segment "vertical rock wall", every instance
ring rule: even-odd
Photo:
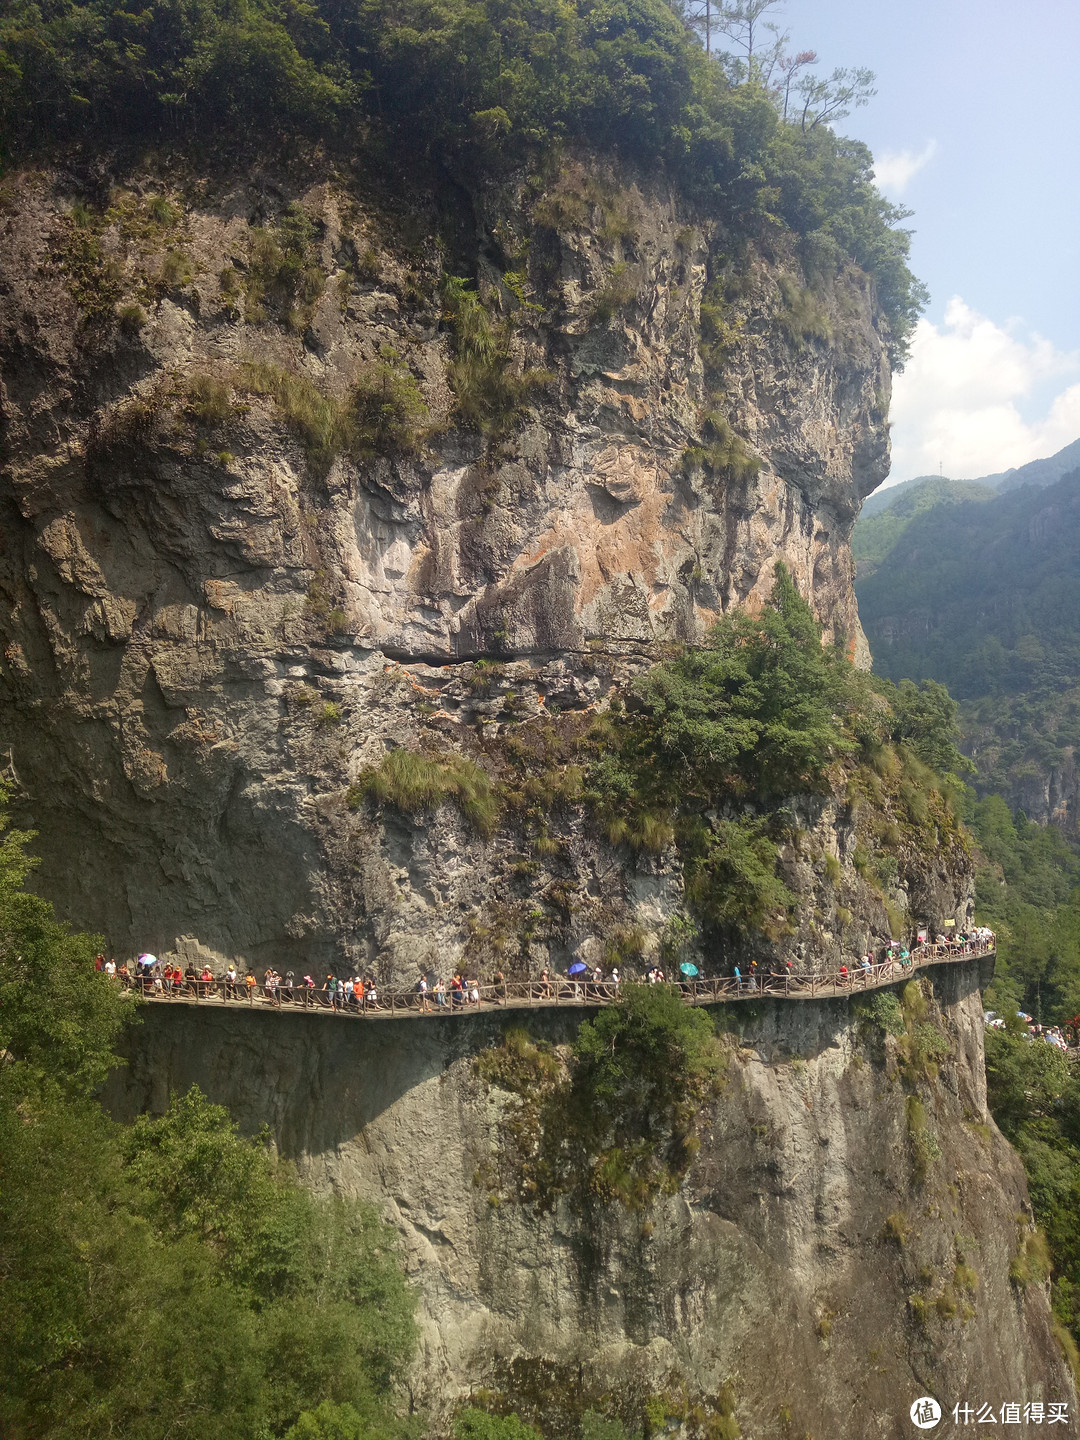
[[[364,857],[340,807],[348,782],[389,743],[426,737],[455,749],[548,709],[591,711],[665,643],[699,638],[722,610],[761,603],[783,558],[832,637],[863,657],[847,540],[860,500],[886,473],[889,376],[870,281],[852,266],[811,281],[789,239],[754,248],[642,177],[611,175],[592,162],[569,162],[545,193],[393,193],[372,176],[172,178],[148,172],[98,177],[87,209],[58,176],[28,171],[8,183],[0,219],[0,735],[24,820],[39,830],[40,887],[76,925],[103,930],[116,950],[195,948],[283,969],[373,961],[393,931],[401,838],[389,833],[378,865]],[[475,429],[453,393],[454,330],[440,291],[445,271],[471,276],[528,402]],[[336,440],[333,419],[383,363],[407,377],[426,407],[421,435],[365,451]],[[723,413],[743,461],[718,470],[700,459],[709,415]],[[486,858],[467,845],[452,862],[481,886]],[[633,867],[627,857],[595,853],[595,876]],[[474,661],[506,668],[499,683],[480,684]],[[715,322],[704,347],[701,314],[706,287]],[[659,895],[666,882],[647,875],[635,886]]]
[[[316,1190],[370,1197],[398,1227],[421,1298],[422,1347],[414,1378],[415,1396],[438,1415],[478,1385],[491,1387],[522,1408],[543,1402],[553,1414],[583,1410],[601,1394],[620,1396],[628,1407],[660,1391],[715,1398],[728,1384],[743,1435],[897,1436],[908,1433],[907,1409],[918,1395],[933,1394],[950,1410],[954,1403],[1076,1399],[1054,1335],[1046,1292],[1011,1282],[1008,1269],[1031,1223],[1023,1167],[986,1114],[978,963],[927,972],[934,999],[929,1018],[948,1039],[950,1053],[934,1081],[904,1079],[894,1042],[846,1001],[776,1001],[716,1008],[732,1044],[727,1084],[711,1110],[701,1150],[682,1189],[641,1214],[597,1206],[586,1216],[563,1203],[547,1215],[507,1198],[495,1205],[481,1178],[498,1150],[505,1096],[479,1081],[472,1059],[513,1024],[560,1045],[572,1037],[581,1012],[488,1013],[438,1019],[342,1018],[219,1007],[152,1008],[134,1038],[130,1066],[111,1080],[107,1100],[114,1113],[127,1118],[196,1082],[254,1130],[264,1123]],[[938,1152],[921,1179],[906,1100],[919,1096]]]

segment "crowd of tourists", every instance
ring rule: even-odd
[[[832,971],[815,978],[840,985],[861,984],[888,979],[894,975],[900,978],[915,965],[915,954],[904,945],[894,944],[877,951],[870,950],[849,966],[846,960]],[[765,989],[767,981],[804,981],[807,977],[794,970],[792,961],[788,959],[778,967],[766,968],[752,959],[745,969],[737,963],[733,966],[732,975],[737,991]],[[995,943],[993,932],[985,927],[976,927],[951,936],[939,933],[933,943],[950,957],[961,958],[965,955],[979,953]],[[929,942],[926,933],[920,933],[916,950]]]
[[[182,970],[179,962],[144,953],[131,965],[98,955],[95,966],[126,989],[133,989],[150,998],[219,998],[224,1001],[261,999],[273,1006],[296,1003],[344,1012],[376,1011],[387,1007],[376,979],[371,974],[340,977],[333,971],[318,979],[312,974],[266,969],[260,981],[252,970],[241,973],[233,963],[218,975],[206,964],[197,967],[191,960]],[[406,998],[422,1013],[462,1010],[489,1001],[504,1004],[510,995],[506,978],[499,968],[483,986],[477,973],[456,969],[448,980],[431,973],[422,974]],[[574,1001],[617,998],[623,981],[619,967],[571,963],[565,975],[543,968],[536,979],[527,982],[529,999]],[[863,984],[902,975],[914,966],[914,955],[909,949],[896,943],[877,954],[870,950],[849,967],[846,961],[829,974],[815,978],[836,984]],[[781,980],[804,983],[810,977],[795,971],[790,958],[777,968],[764,969],[756,959],[733,967],[734,988],[738,993],[776,987],[766,983]],[[673,983],[687,993],[696,993],[699,983],[697,966],[684,962],[670,977],[661,964],[654,964],[634,979],[649,984]],[[948,937],[940,934],[934,943],[949,954],[974,953],[994,940],[991,931],[980,928]],[[926,936],[920,932],[919,945],[926,943]]]
[[[1080,1015],[1074,1017],[1063,1025],[1044,1025],[1035,1021],[1031,1015],[1022,1011],[1016,1011],[1016,1019],[1021,1022],[1021,1033],[1030,1042],[1040,1041],[1064,1052],[1077,1048],[1080,1043]],[[994,1011],[988,1011],[983,1015],[987,1028],[997,1030],[1006,1028],[1007,1023],[1004,1017]]]
[[[318,982],[309,972],[298,978],[292,969],[282,974],[269,967],[260,982],[252,971],[241,974],[232,963],[218,976],[206,965],[197,968],[191,961],[184,970],[174,961],[161,962],[153,955],[143,953],[133,965],[97,956],[96,968],[125,987],[151,998],[211,998],[253,1001],[258,997],[277,1007],[285,1003],[319,1004],[333,1010],[369,1011],[384,1008],[375,977],[356,974],[342,978],[331,972]],[[423,973],[410,993],[422,1014],[444,1009],[456,1010],[482,1004],[482,994],[501,1003],[510,995],[505,975],[499,969],[483,987],[479,977],[458,969],[447,979]],[[615,997],[621,984],[619,970],[579,966],[565,978],[544,968],[533,985],[538,999]],[[661,967],[652,967],[644,978],[650,983],[663,983],[666,977]]]

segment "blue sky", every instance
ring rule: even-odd
[[[1080,0],[1028,0],[1023,6],[996,0],[788,0],[773,13],[796,49],[816,49],[822,70],[864,64],[876,72],[878,95],[836,127],[870,145],[878,161],[881,188],[914,211],[913,268],[931,290],[931,301],[906,372],[897,379],[893,410],[894,482],[939,469],[958,478],[998,471],[1054,451],[1080,436],[1080,191],[1076,156],[1080,140]]]

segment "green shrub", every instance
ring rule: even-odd
[[[241,368],[244,384],[253,393],[267,396],[272,399],[282,416],[302,441],[310,465],[316,473],[325,475],[337,454],[347,447],[350,436],[350,427],[340,405],[326,396],[306,377],[264,362],[245,362]]]
[[[890,1213],[886,1218],[883,1227],[883,1236],[903,1248],[910,1233],[910,1224],[903,1212],[898,1211]]]
[[[661,956],[667,966],[679,963],[699,938],[699,927],[693,919],[676,914],[670,917],[666,923],[661,938]]]
[[[363,773],[348,792],[348,803],[355,809],[368,795],[379,804],[390,804],[407,814],[413,815],[453,803],[478,833],[490,837],[497,828],[502,810],[501,797],[486,772],[465,757],[455,755],[435,760],[400,747],[389,752],[378,766]]]
[[[633,1440],[624,1423],[616,1418],[609,1418],[595,1410],[585,1410],[581,1422],[581,1440]]]
[[[165,229],[174,227],[181,217],[181,212],[167,197],[160,195],[154,195],[147,200],[146,208],[149,218],[157,225]]]
[[[231,396],[231,388],[223,379],[207,374],[196,374],[188,379],[184,388],[185,397],[184,408],[186,414],[198,422],[209,425],[219,425],[233,417],[236,412]]]
[[[315,1409],[302,1412],[293,1426],[286,1432],[284,1440],[372,1440],[373,1433],[369,1418],[364,1416],[351,1404],[336,1404],[330,1401],[323,1401]]]
[[[725,297],[723,282],[716,279],[707,286],[703,294],[700,307],[700,323],[701,353],[707,380],[714,384],[721,380],[726,362],[737,345],[742,329],[742,321],[732,320],[730,307]]]
[[[195,275],[195,267],[191,256],[181,249],[169,248],[163,257],[156,280],[157,289],[164,292],[180,289],[191,283]]]
[[[1069,1329],[1058,1320],[1054,1319],[1051,1326],[1052,1332],[1066,1361],[1069,1366],[1075,1382],[1080,1381],[1080,1348]]]
[[[427,412],[418,384],[393,351],[388,350],[380,361],[364,365],[344,403],[323,394],[314,383],[302,375],[262,362],[246,362],[241,369],[246,386],[254,393],[268,395],[303,442],[309,462],[317,473],[326,473],[337,454],[348,454],[359,459],[412,453],[420,444]]]
[[[931,1167],[941,1156],[940,1145],[929,1127],[927,1113],[921,1100],[916,1095],[907,1095],[906,1100],[906,1117],[914,1164],[914,1173],[919,1184],[925,1180]]]
[[[142,306],[136,303],[126,303],[117,308],[117,319],[121,329],[127,334],[135,335],[147,324],[147,316]]]
[[[791,276],[782,275],[779,280],[782,304],[779,314],[780,327],[799,350],[809,340],[814,339],[828,342],[832,337],[832,330],[827,314],[819,301],[810,290],[802,288]]]
[[[696,469],[704,469],[709,475],[737,480],[750,479],[760,471],[763,462],[750,454],[741,438],[735,433],[727,419],[715,410],[709,410],[702,422],[703,445],[689,447],[683,452],[682,465],[684,472],[689,473]]]
[[[683,845],[686,895],[696,913],[716,928],[731,930],[747,928],[779,933],[796,898],[775,872],[779,852],[759,819],[734,820],[716,820],[711,826],[697,825],[692,839]]]
[[[480,298],[465,279],[447,275],[443,289],[444,311],[452,326],[453,356],[449,369],[449,380],[456,398],[458,411],[465,424],[492,438],[508,434],[519,425],[535,392],[549,384],[553,377],[549,372],[527,368],[519,371],[514,368],[510,352],[512,329],[509,322],[496,326]]]
[[[758,927],[774,933],[784,926],[793,897],[776,873],[778,845],[761,810],[778,796],[827,787],[829,765],[858,747],[845,722],[861,694],[844,657],[821,646],[820,630],[783,566],[778,564],[772,596],[760,616],[730,613],[714,628],[707,647],[687,651],[656,666],[634,683],[631,712],[598,720],[593,736],[600,752],[587,771],[585,797],[613,842],[668,844],[674,836],[684,864],[687,892],[696,916],[714,928]],[[745,809],[739,819],[705,817],[738,801]]]
[[[369,246],[357,258],[354,269],[357,280],[364,284],[371,285],[377,284],[381,278],[381,265],[379,257],[376,251]]]
[[[94,227],[99,221],[86,207],[76,206],[70,217],[62,217],[49,241],[48,252],[51,260],[62,275],[80,314],[81,325],[93,331],[113,322],[122,293],[120,271],[116,263],[105,255],[100,238]]]
[[[1045,1235],[1041,1229],[1035,1228],[1022,1237],[1018,1251],[1011,1261],[1009,1271],[1010,1279],[1020,1287],[1045,1285],[1051,1273],[1051,1259]]]
[[[514,1164],[520,1198],[549,1206],[562,1194],[572,1194],[584,1205],[590,1198],[641,1210],[659,1194],[675,1192],[697,1153],[705,1103],[720,1090],[727,1062],[707,1013],[686,1006],[679,991],[670,985],[626,985],[619,1001],[580,1026],[565,1074],[552,1055],[520,1032],[510,1031],[500,1047],[477,1061],[478,1072],[516,1096],[519,1103],[504,1123],[508,1145],[503,1161]]]
[[[859,1011],[886,1034],[897,1036],[905,1033],[904,1015],[899,1001],[893,990],[883,990],[871,997],[857,1001]]]
[[[240,273],[233,264],[227,264],[219,273],[219,286],[222,299],[228,309],[234,312],[241,292],[241,278]]]
[[[506,1090],[522,1094],[532,1087],[543,1090],[559,1079],[561,1069],[558,1057],[547,1042],[535,1042],[524,1027],[514,1026],[506,1030],[499,1045],[482,1051],[473,1063],[477,1074],[488,1084],[494,1084]]]
[[[634,684],[635,717],[625,725],[623,751],[630,772],[625,784],[636,783],[668,802],[694,797],[709,805],[726,792],[766,796],[822,786],[830,762],[856,748],[839,719],[850,706],[847,688],[849,669],[837,653],[821,648],[820,629],[784,567],[778,564],[773,592],[761,615],[752,617],[740,611],[725,616],[712,630],[708,645],[656,666]]]
[[[246,296],[245,317],[249,322],[260,323],[270,314],[296,332],[303,331],[310,324],[315,307],[325,288],[325,275],[315,253],[315,227],[300,205],[294,204],[287,208],[276,227],[255,229],[248,238],[248,263],[243,282]]]
[[[618,262],[613,267],[608,277],[592,296],[591,312],[594,319],[606,324],[635,300],[640,286],[640,273],[625,262]]]
[[[906,983],[901,993],[901,1001],[905,1022],[909,1028],[925,1020],[929,1012],[929,1005],[923,990],[921,982],[917,980],[911,980]]]
[[[395,352],[387,346],[381,359],[362,367],[349,396],[350,424],[349,449],[360,458],[413,453],[419,446],[429,414],[419,385]]]
[[[958,1261],[954,1269],[953,1286],[957,1291],[973,1293],[978,1287],[978,1276],[974,1269],[962,1261]]]
[[[516,1414],[502,1416],[471,1406],[459,1412],[453,1421],[453,1440],[541,1440],[539,1433],[520,1419]]]

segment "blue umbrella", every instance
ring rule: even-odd
[[[683,962],[679,967],[682,974],[691,977],[697,976],[698,972],[698,967],[689,962]]]
[[[569,966],[568,974],[571,976],[585,972],[588,968],[587,964],[582,961],[578,961]]]

